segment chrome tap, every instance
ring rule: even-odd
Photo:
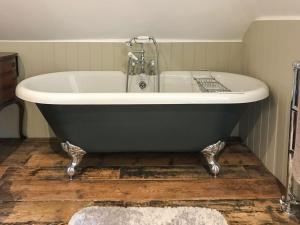
[[[139,51],[128,52],[128,56],[131,60],[131,65],[129,66],[135,66],[136,64],[140,64],[141,67],[140,72],[141,74],[145,73],[145,63],[146,65],[145,58],[145,51],[143,50]],[[134,54],[139,53],[140,55],[140,57],[139,58]]]
[[[130,49],[128,53],[127,79],[127,90],[128,88],[128,80],[129,80],[128,76],[133,75],[156,75],[158,76],[157,80],[159,86],[159,72],[158,53],[158,46],[156,41],[154,37],[148,36],[140,36],[138,37],[134,37],[127,41],[126,44]],[[155,47],[155,54],[151,60],[151,58],[147,60],[145,56],[146,54],[144,47],[144,43],[149,43],[147,42],[153,43]],[[134,48],[136,45],[140,47],[138,48]]]

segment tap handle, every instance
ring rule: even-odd
[[[152,60],[149,62],[150,66],[154,67],[155,65],[155,60]]]
[[[136,61],[138,61],[138,59],[132,52],[128,52],[128,57],[129,57],[135,60]]]

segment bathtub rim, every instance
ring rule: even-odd
[[[241,92],[206,93],[196,92],[171,92],[149,93],[104,92],[102,93],[76,93],[72,92],[66,93],[44,92],[30,89],[25,85],[32,80],[36,77],[28,78],[19,83],[16,89],[16,96],[26,101],[34,103],[45,104],[70,105],[139,105],[143,104],[147,105],[166,104],[238,104],[256,102],[264,99],[269,96],[269,87],[261,81],[255,78],[237,74],[224,72],[225,74],[232,74],[247,77],[256,80],[258,84],[258,88],[252,90]],[[95,71],[103,73],[107,72],[119,74],[124,72],[118,71]],[[59,72],[59,73],[86,72],[92,72],[90,71],[70,71],[66,72]],[[49,73],[48,74],[38,75],[39,76],[49,75],[58,73]],[[222,72],[215,72],[222,75]],[[171,71],[174,72],[181,72],[179,71]]]

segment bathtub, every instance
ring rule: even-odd
[[[269,93],[268,88],[262,81],[246,76],[229,73],[201,71],[170,71],[162,72],[160,76],[160,92],[126,92],[127,77],[123,72],[117,71],[78,71],[74,72],[60,72],[41,75],[23,80],[17,87],[16,95],[23,100],[35,103],[53,130],[57,137],[61,139],[63,148],[72,158],[72,162],[68,169],[68,173],[71,179],[75,172],[75,168],[80,162],[84,154],[88,152],[169,152],[202,151],[207,161],[211,171],[216,176],[219,172],[220,168],[215,159],[216,154],[225,146],[224,141],[231,133],[245,110],[252,102],[256,102],[268,97]],[[208,73],[232,92],[208,93],[202,92],[194,78],[198,76],[205,76]]]

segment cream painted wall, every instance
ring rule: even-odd
[[[18,52],[20,56],[21,75],[19,80],[40,74],[59,71],[78,70],[126,70],[127,49],[124,43],[83,42],[0,42],[0,51],[11,51]],[[210,70],[241,73],[242,69],[242,43],[238,42],[211,42],[207,43],[203,42],[191,43],[193,42],[181,43],[163,43],[159,44],[160,56],[161,70]],[[52,132],[35,105],[30,103],[26,103],[25,133],[30,137],[46,137],[53,136]],[[17,128],[16,130],[17,119],[16,108],[12,106],[8,108],[0,113],[0,137],[13,137],[17,136]]]
[[[270,88],[270,98],[262,103],[257,104],[252,108],[241,122],[240,127],[241,134],[246,138],[246,143],[264,163],[270,171],[278,177],[282,183],[286,182],[287,155],[289,110],[291,95],[291,90],[293,74],[292,69],[292,63],[297,60],[300,60],[300,21],[256,21],[250,27],[244,37],[244,49],[243,72],[248,75],[256,77],[267,83]]]
[[[90,0],[86,1],[80,0],[50,0],[52,1],[30,0],[23,1],[17,0],[0,0],[0,26],[1,30],[0,35],[0,40],[68,40],[107,39],[111,38],[116,39],[126,39],[131,36],[148,34],[160,39],[219,40],[241,40],[249,25],[257,18],[296,16],[300,16],[300,0],[228,0],[224,1],[218,0],[187,0],[183,1],[165,0],[153,0],[149,1],[141,0],[132,0],[128,1],[120,0]]]

